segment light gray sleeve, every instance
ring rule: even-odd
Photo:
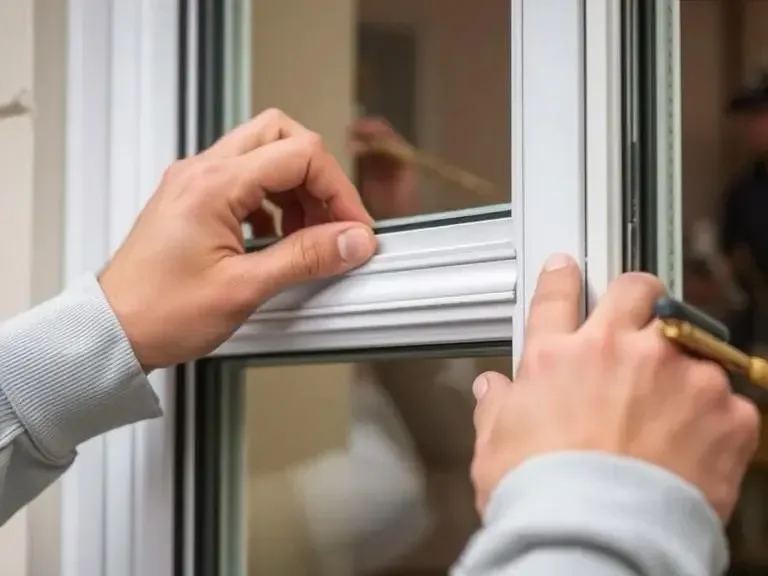
[[[5,323],[0,326],[0,525],[6,521],[65,471],[74,460],[77,445],[93,437],[124,425],[161,415],[158,401],[95,277],[91,276],[72,289]]]
[[[484,521],[484,527],[472,540],[452,572],[453,576],[546,576],[560,574],[582,576],[721,576],[727,567],[728,553],[723,526],[700,492],[666,470],[635,460],[597,453],[571,452],[533,458],[506,476],[492,497]]]

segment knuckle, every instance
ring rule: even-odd
[[[723,369],[713,363],[709,362],[695,361],[696,363],[692,370],[688,370],[686,381],[682,384],[687,384],[693,387],[697,395],[701,398],[703,403],[708,405],[717,404],[726,400],[732,396],[728,377]]]
[[[580,353],[596,358],[605,359],[610,357],[614,354],[616,346],[616,336],[614,332],[606,328],[600,328],[602,329],[591,331],[580,336]]]
[[[740,396],[733,395],[733,413],[734,425],[739,436],[746,445],[753,447],[752,451],[757,448],[761,429],[761,418],[760,413],[756,405],[751,401]]]
[[[220,187],[227,179],[227,173],[221,162],[208,160],[206,159],[195,163],[186,173],[188,178],[186,183],[189,188],[196,189],[207,189]]]
[[[552,344],[551,338],[537,338],[526,341],[523,357],[526,373],[537,372],[547,366],[551,366],[558,354],[558,348]]]
[[[652,366],[661,364],[667,362],[672,356],[672,347],[658,333],[651,331],[640,333],[632,343],[631,350],[639,366]]]
[[[317,132],[308,131],[300,137],[302,144],[309,154],[311,156],[324,153],[325,149],[325,145],[323,139]]]
[[[226,294],[226,298],[220,300],[222,317],[228,317],[232,312],[241,313],[252,310],[255,292],[253,285],[245,276],[241,270],[233,269],[229,274],[223,275],[224,283],[222,294]]]
[[[258,115],[258,118],[263,121],[267,124],[282,124],[287,120],[287,116],[280,108],[272,107],[265,110]]]
[[[170,164],[165,170],[163,174],[162,181],[166,183],[175,181],[183,175],[187,169],[189,165],[188,159],[179,159]]]
[[[484,449],[480,446],[476,446],[474,455],[470,465],[470,479],[472,484],[476,491],[480,492],[487,488],[487,473],[483,455]]]
[[[644,272],[626,272],[619,276],[615,282],[622,285],[646,292],[655,294],[664,292],[665,288],[663,282],[657,277],[651,274]]]
[[[476,446],[475,450],[475,454],[472,459],[469,472],[471,481],[474,487],[477,488],[480,475],[480,468],[478,452],[479,452],[479,448]]]
[[[307,234],[300,233],[295,246],[295,252],[292,261],[295,267],[294,272],[297,277],[315,277],[320,275],[323,269],[323,257],[320,249],[317,244],[311,241]]]
[[[617,297],[639,303],[641,302],[645,303],[650,302],[662,296],[666,293],[666,288],[659,278],[650,274],[642,272],[626,272],[619,276],[609,287],[609,291]]]

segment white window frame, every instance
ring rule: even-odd
[[[363,270],[316,291],[309,299],[297,292],[282,295],[258,313],[217,354],[243,354],[279,349],[315,349],[348,347],[353,337],[356,345],[407,344],[512,338],[515,359],[522,350],[522,327],[537,274],[546,257],[553,252],[571,253],[582,263],[594,295],[600,293],[621,267],[619,13],[613,0],[513,0],[513,84],[512,113],[513,219],[394,233],[383,237],[381,253]],[[68,110],[65,258],[67,284],[85,272],[98,270],[117,247],[178,149],[179,0],[73,0],[69,1]],[[62,487],[62,576],[168,576],[173,574],[174,387],[171,369],[153,374],[152,380],[165,410],[165,418],[118,430],[86,443]],[[187,129],[194,130],[195,94],[187,95]],[[438,281],[447,274],[452,282]]]

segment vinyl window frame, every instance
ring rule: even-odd
[[[571,253],[582,265],[593,298],[621,268],[620,73],[618,5],[610,0],[512,0],[512,216],[405,230],[382,235],[381,253],[364,269],[331,284],[289,291],[266,306],[213,355],[252,355],[278,350],[342,349],[364,341],[373,346],[511,339],[516,360],[523,347],[523,325],[538,272],[549,253]],[[198,129],[196,91],[182,89],[195,85],[197,16],[194,2],[183,0],[75,0],[69,3],[66,217],[64,254],[66,283],[100,268],[121,242],[167,165],[188,151]],[[120,429],[86,443],[62,485],[62,576],[168,576],[178,567],[174,513],[184,503],[173,485],[174,469],[183,464],[175,446],[175,368],[154,373],[151,378],[165,411],[164,418]]]

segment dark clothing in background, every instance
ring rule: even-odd
[[[768,279],[768,166],[765,161],[757,161],[750,166],[736,181],[727,194],[721,237],[722,249],[727,256],[732,256],[736,250],[747,248],[754,263],[755,269],[763,279]],[[760,319],[756,296],[756,288],[746,278],[738,278],[748,295],[748,304],[744,309],[732,312],[728,322],[731,333],[731,342],[737,347],[746,351],[750,351],[759,336],[758,331]]]

